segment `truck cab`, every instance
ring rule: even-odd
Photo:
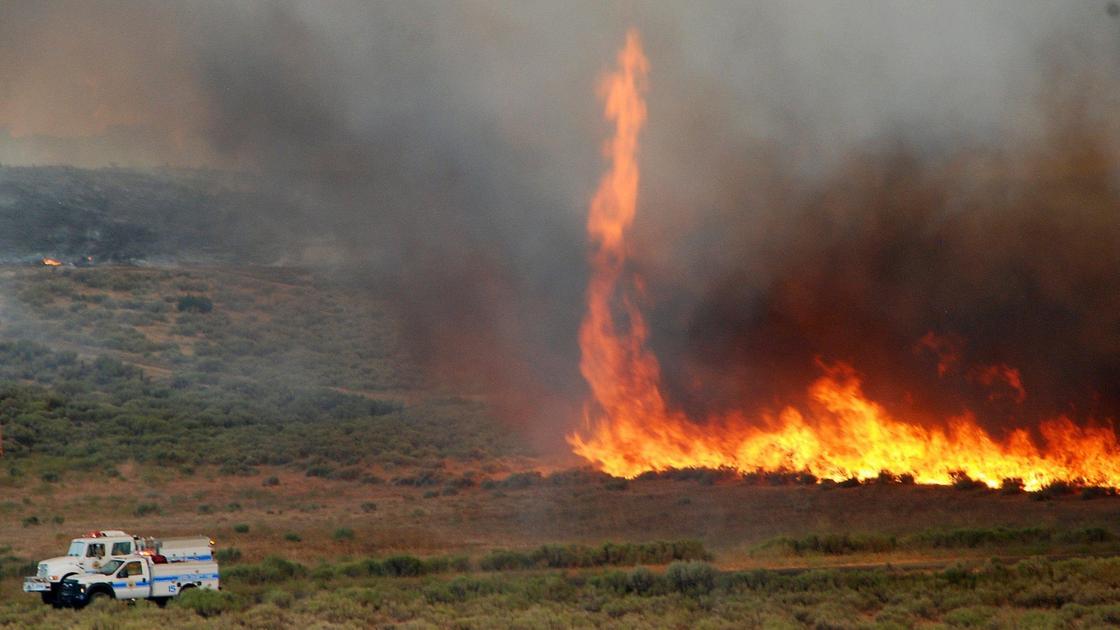
[[[83,536],[72,540],[65,555],[47,559],[38,563],[36,576],[25,579],[24,592],[39,592],[44,602],[52,603],[62,580],[70,576],[97,570],[114,557],[127,556],[137,553],[140,548],[136,538],[120,530],[98,530],[89,532]]]

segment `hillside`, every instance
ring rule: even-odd
[[[269,262],[284,256],[290,244],[279,224],[297,220],[300,210],[293,200],[254,176],[206,171],[175,170],[81,169],[66,167],[0,167],[0,261],[19,262],[46,256],[67,261],[130,262],[149,260],[228,260]],[[260,221],[261,209],[268,209],[270,222]]]
[[[429,388],[399,345],[396,322],[383,301],[293,270],[227,268],[178,270],[125,267],[92,269],[17,267],[0,271],[0,381],[5,402],[1,417],[7,459],[32,458],[43,468],[98,470],[120,466],[120,444],[131,447],[125,458],[171,465],[212,464],[240,471],[259,464],[340,465],[377,462],[417,465],[455,458],[493,457],[509,452],[512,443],[490,419],[484,405]],[[92,438],[76,442],[74,434],[88,433]]]

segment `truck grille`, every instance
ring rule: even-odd
[[[58,602],[67,605],[73,605],[81,603],[85,601],[85,594],[81,589],[81,585],[75,580],[71,579],[67,579],[62,581],[58,594]]]
[[[47,563],[39,563],[38,568],[37,577],[44,578],[48,577],[48,567]]]

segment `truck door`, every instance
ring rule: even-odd
[[[148,573],[144,564],[138,560],[132,560],[124,563],[119,569],[114,577],[112,585],[118,599],[127,599],[146,598],[150,592],[150,582]]]
[[[89,567],[96,569],[100,568],[106,559],[106,551],[104,543],[88,543],[86,551],[86,557]]]

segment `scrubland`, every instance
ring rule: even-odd
[[[535,451],[493,417],[484,401],[430,385],[407,355],[386,298],[283,268],[47,268],[16,266],[0,269],[0,424],[5,452],[0,461],[0,625],[16,627],[581,627],[1098,627],[1120,623],[1120,503],[1111,490],[1055,486],[1028,494],[1013,485],[994,491],[963,480],[954,487],[917,486],[889,474],[867,483],[817,484],[802,475],[683,470],[620,480]],[[18,589],[37,559],[61,553],[68,539],[90,529],[111,527],[153,535],[206,534],[216,538],[223,576],[222,593],[193,593],[165,609],[112,602],[80,611],[52,610]]]

